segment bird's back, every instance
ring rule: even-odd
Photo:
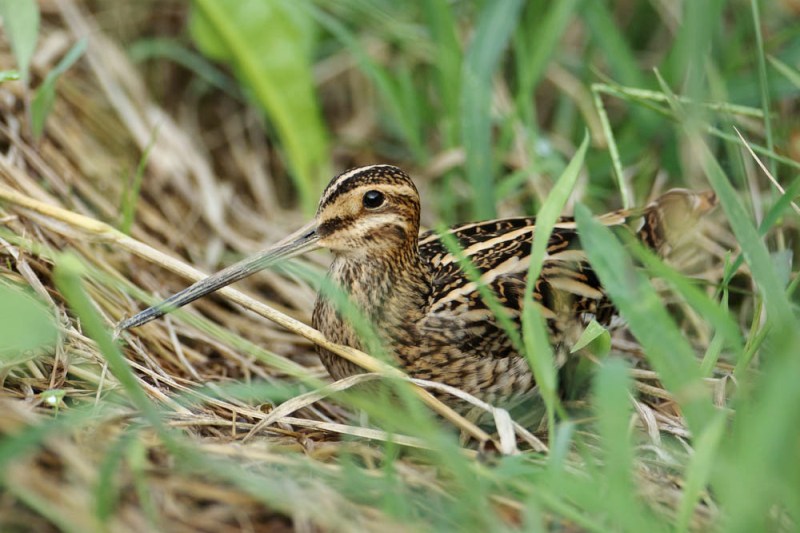
[[[518,329],[523,305],[523,298],[530,262],[531,247],[536,234],[536,220],[532,217],[518,217],[454,226],[447,232],[459,250],[451,250],[436,233],[428,232],[420,236],[420,254],[428,263],[431,271],[432,289],[425,329],[451,330],[452,342],[461,341],[470,345],[465,349],[475,351],[475,344],[494,345],[482,353],[489,357],[513,356],[515,351],[495,313],[499,306]],[[576,324],[584,324],[594,318],[604,325],[610,325],[615,313],[584,253],[572,218],[559,219],[550,237],[541,274],[534,287],[534,297],[548,322],[552,343],[559,344],[566,331]],[[479,291],[476,275],[492,295]],[[624,223],[624,216],[618,220],[607,220],[610,224]],[[464,267],[466,260],[471,266]]]
[[[508,318],[507,324],[519,331],[532,244],[536,234],[536,220],[532,217],[517,217],[454,226],[447,231],[449,248],[434,231],[420,234],[419,253],[429,266],[432,286],[427,313],[418,326],[425,343],[417,367],[435,370],[429,376],[439,381],[465,373],[477,376],[466,389],[491,401],[498,397],[519,396],[534,385],[525,361],[509,337],[507,329],[497,317],[498,310]],[[556,224],[550,237],[540,277],[535,283],[533,295],[547,321],[552,345],[569,347],[592,318],[607,327],[613,328],[622,322],[585,256],[574,220],[565,216]],[[642,209],[616,211],[598,217],[599,222],[633,233],[647,246],[662,255],[668,252],[715,203],[714,195],[673,189]],[[477,287],[476,276],[491,295]],[[464,258],[472,266],[464,268]],[[452,242],[457,243],[457,254],[453,248]]]

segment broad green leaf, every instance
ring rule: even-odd
[[[328,141],[317,102],[311,64],[314,39],[314,29],[306,1],[286,2],[278,0],[195,0],[190,23],[191,34],[198,47],[207,55],[232,66],[239,80],[251,93],[277,131],[285,152],[294,182],[298,190],[303,208],[308,213],[313,213],[323,181],[330,177],[330,167]]]
[[[36,0],[0,0],[0,17],[3,21],[4,30],[10,41],[23,80],[27,83],[29,75],[29,65],[37,43],[40,19],[39,9]]]
[[[52,108],[55,98],[55,90],[59,77],[76,62],[85,51],[87,43],[85,39],[79,41],[68,51],[57,65],[49,72],[40,87],[36,90],[31,105],[32,130],[35,138],[39,138],[43,134],[45,122]]]
[[[40,349],[54,346],[58,337],[58,331],[53,314],[46,306],[22,289],[6,284],[0,284],[0,368],[6,368],[23,363],[35,357]]]

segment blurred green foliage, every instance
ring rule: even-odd
[[[321,187],[331,174],[330,157],[326,130],[323,125],[314,89],[311,65],[316,26],[306,16],[306,1],[286,2],[279,0],[195,0],[189,27],[195,43],[208,56],[231,65],[241,83],[266,112],[275,128],[285,152],[303,208],[307,214],[313,213]]]
[[[12,285],[0,282],[0,369],[11,367],[25,362],[35,357],[44,348],[54,348],[58,336],[58,332],[52,312],[28,292]]]

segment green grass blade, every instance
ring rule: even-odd
[[[692,514],[700,499],[703,491],[709,482],[712,468],[725,432],[726,416],[721,412],[715,416],[694,441],[694,450],[685,473],[685,483],[683,496],[680,503],[676,520],[676,531],[683,532],[689,531],[689,527]]]
[[[555,224],[559,218],[570,195],[574,188],[585,158],[589,143],[589,137],[586,133],[579,149],[555,184],[537,215],[535,233],[530,255],[530,262],[523,301],[522,318],[522,328],[525,353],[548,411],[549,432],[555,431],[555,411],[558,404],[555,360],[545,322],[537,305],[534,304],[533,294],[535,285],[540,276],[547,251],[549,240]]]
[[[81,426],[85,422],[97,420],[97,414],[86,409],[75,409],[56,418],[50,419],[38,424],[21,428],[16,434],[0,437],[0,482],[3,482],[3,475],[9,464],[20,456],[30,453],[43,443],[45,439],[58,432],[68,431]]]
[[[55,100],[55,91],[57,82],[60,76],[74,64],[83,54],[88,42],[84,39],[79,41],[68,51],[57,65],[48,73],[40,87],[35,92],[31,105],[31,115],[32,131],[35,138],[40,138],[44,130],[45,121],[51,110]]]
[[[39,492],[25,488],[11,485],[7,489],[8,493],[28,507],[51,522],[54,526],[54,529],[66,533],[83,533],[85,529],[63,514],[58,507],[54,506],[50,500],[40,490]]]
[[[650,250],[630,236],[626,243],[633,256],[643,264],[654,276],[662,278],[682,296],[690,306],[694,308],[700,315],[722,335],[737,356],[743,351],[743,339],[738,325],[728,312],[710,298],[687,278],[667,265]]]
[[[459,106],[460,82],[460,74],[462,66],[462,51],[456,32],[457,22],[450,3],[446,0],[429,0],[421,3],[424,17],[434,45],[434,74],[438,88],[437,92],[441,101],[442,113],[438,121],[447,147],[452,147],[457,145],[459,141],[460,121]]]
[[[141,156],[132,180],[123,190],[122,201],[120,210],[122,215],[119,230],[128,235],[129,235],[135,218],[137,204],[139,200],[142,182],[146,168],[150,153],[157,139],[157,129],[152,132],[151,139]]]
[[[523,353],[524,349],[523,340],[508,313],[492,290],[481,279],[481,274],[465,254],[457,239],[443,225],[436,230],[444,246],[456,257],[459,266],[471,283],[475,283],[481,299],[497,320],[499,325],[508,336],[515,350]]]
[[[783,458],[796,454],[796,443],[800,436],[800,389],[796,383],[796,376],[800,375],[800,329],[767,248],[720,165],[700,139],[694,139],[692,144],[718,197],[751,271],[753,278],[763,297],[767,315],[766,336],[761,351],[763,370],[751,387],[744,388],[738,398],[732,438],[727,440],[726,454],[727,463],[715,484],[730,518],[726,522],[728,531],[751,531],[766,527],[766,520],[777,499],[790,500],[792,492],[772,481],[784,477],[787,466]],[[737,479],[748,479],[747,487],[739,483]],[[748,487],[759,487],[758,491],[753,491]]]
[[[722,10],[725,4],[724,0],[708,0],[704,2],[687,2],[681,5],[682,11],[680,15],[681,23],[678,28],[678,32],[671,50],[669,60],[668,79],[673,87],[682,87],[682,92],[697,100],[701,100],[705,90],[704,70],[711,49],[712,39],[718,32],[723,19]]]
[[[275,127],[284,149],[304,211],[308,214],[314,213],[319,192],[331,173],[327,135],[317,103],[311,65],[311,52],[313,29],[306,12],[305,3],[274,0],[194,0],[190,30],[199,47],[210,56],[228,61],[233,65],[242,83],[252,91],[254,97]]]
[[[770,108],[770,90],[766,65],[766,57],[761,28],[761,20],[758,0],[750,0],[754,31],[756,42],[756,55],[758,62],[758,71],[759,89],[764,122],[766,146],[769,151],[774,152],[775,150],[772,120]],[[770,160],[770,170],[773,175],[777,175],[777,168],[774,160]]]
[[[492,218],[495,213],[494,177],[491,106],[492,88],[492,78],[500,63],[501,54],[507,45],[518,20],[519,13],[523,3],[521,0],[506,0],[501,2],[486,2],[480,14],[478,23],[463,64],[461,88],[462,140],[466,154],[466,175],[472,189],[472,215],[478,219]]]
[[[384,67],[372,58],[357,36],[338,20],[321,10],[312,8],[310,12],[319,25],[328,31],[345,46],[354,56],[360,69],[372,80],[387,107],[393,122],[399,133],[406,141],[417,160],[422,161],[427,158],[427,150],[422,141],[421,133],[413,115],[407,112],[405,108],[404,98],[408,98],[408,93],[403,94],[401,82],[396,80],[394,72]]]
[[[765,236],[779,221],[791,204],[800,194],[800,176],[793,181],[793,182],[769,209],[765,215],[758,229],[759,236]],[[732,277],[738,270],[744,260],[744,256],[740,254],[725,270],[721,286],[726,287]]]
[[[553,57],[568,25],[573,21],[572,16],[578,4],[578,0],[562,0],[557,2],[551,2],[546,12],[542,14],[540,5],[530,4],[527,9],[531,10],[527,14],[536,19],[536,31],[531,31],[527,25],[520,26],[518,30],[525,48],[525,61],[521,66],[519,95],[523,98],[528,98],[542,77],[549,63]]]
[[[698,160],[702,162],[706,174],[718,197],[736,238],[742,248],[743,255],[753,273],[753,277],[762,292],[765,299],[768,313],[772,319],[793,320],[792,310],[776,272],[768,251],[746,210],[739,200],[738,195],[719,164],[701,139],[695,138],[691,144]]]
[[[241,89],[236,83],[231,76],[221,70],[200,54],[191,50],[174,39],[166,38],[144,38],[133,43],[127,50],[128,54],[134,62],[141,62],[151,59],[166,59],[174,62],[182,66],[207,83],[211,86],[223,91],[237,100],[244,99]]]
[[[58,339],[58,331],[53,313],[37,299],[27,292],[4,282],[0,277],[0,371],[23,363],[33,358],[44,349],[53,349]]]
[[[589,2],[582,4],[582,19],[586,21],[588,27],[591,32],[591,37],[601,48],[615,78],[624,85],[642,87],[646,84],[639,62],[627,42],[617,21],[613,17],[609,7],[605,2]]]
[[[593,219],[587,208],[579,205],[576,209],[576,219],[584,248],[592,265],[606,290],[628,323],[632,332],[643,346],[648,359],[661,377],[667,389],[671,391],[682,408],[690,429],[695,433],[701,431],[714,412],[709,392],[705,386],[697,359],[691,347],[669,315],[657,293],[640,271],[636,269],[630,257],[610,229]]]
[[[629,186],[626,182],[624,172],[622,166],[620,153],[602,97],[602,93],[607,93],[608,86],[601,84],[592,84],[591,88],[594,106],[599,116],[602,129],[604,133],[608,146],[614,177],[622,199],[623,208],[630,208],[632,204],[632,197]]]
[[[94,512],[101,524],[107,524],[115,511],[115,507],[120,496],[120,490],[116,483],[115,477],[121,468],[125,457],[136,436],[136,430],[129,430],[121,434],[109,447],[105,454],[98,470],[94,501]]]
[[[28,84],[30,62],[37,44],[40,22],[40,15],[37,0],[0,0],[0,18],[2,18],[4,30],[8,37],[16,59],[18,68],[24,83]]]
[[[629,434],[629,426],[632,413],[631,397],[632,383],[627,366],[621,360],[613,358],[607,360],[599,367],[594,382],[593,398],[604,461],[603,468],[603,479],[607,486],[607,508],[612,518],[623,531],[646,531],[648,523],[642,512],[643,507],[636,497],[633,475],[634,465],[634,453]]]
[[[768,59],[772,66],[788,80],[790,81],[795,88],[800,89],[800,71],[794,69],[785,63],[774,57],[768,55]]]
[[[64,254],[57,261],[55,272],[55,281],[58,288],[65,297],[73,311],[80,317],[82,327],[85,333],[97,343],[101,352],[106,358],[110,370],[120,383],[135,407],[139,409],[144,417],[161,435],[166,440],[167,434],[155,405],[151,402],[137,381],[128,363],[125,359],[108,331],[103,324],[102,320],[82,286],[81,276],[85,270],[80,262],[75,256]]]

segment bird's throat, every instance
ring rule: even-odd
[[[378,257],[357,257],[341,254],[335,256],[328,273],[328,277],[315,306],[313,324],[325,334],[330,340],[361,349],[369,349],[369,340],[379,340],[390,352],[400,339],[416,338],[416,324],[425,315],[431,290],[431,276],[428,268],[415,247],[401,252]],[[367,334],[371,339],[364,339]]]

